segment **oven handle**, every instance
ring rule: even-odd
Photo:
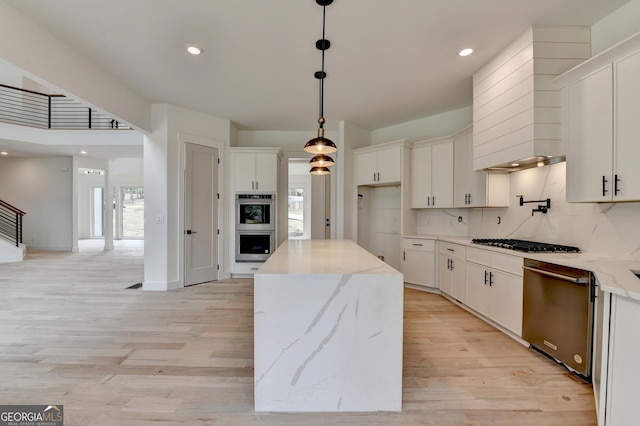
[[[573,277],[560,274],[527,266],[523,266],[523,269],[528,270],[532,272],[551,277],[559,279],[570,282],[576,284],[589,284],[589,277]]]

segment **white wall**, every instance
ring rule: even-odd
[[[36,157],[34,158],[0,158],[0,198],[27,213],[23,220],[23,241],[29,249],[61,250],[68,251],[72,250],[72,157]]]
[[[640,0],[631,0],[626,4],[593,25],[591,29],[592,47],[592,55],[595,55],[640,31]]]
[[[348,122],[342,121],[340,125],[340,137],[338,141],[339,150],[336,157],[338,162],[334,167],[338,171],[337,176],[332,178],[332,194],[336,194],[332,198],[331,214],[332,218],[332,238],[343,239],[350,239],[358,242],[358,203],[357,190],[353,174],[353,157],[352,150],[370,145],[371,141],[371,132],[367,129]]]
[[[412,142],[434,138],[453,134],[472,123],[472,107],[468,106],[463,108],[395,125],[371,131],[371,144],[376,144],[388,142],[401,139],[405,139]]]
[[[22,69],[35,81],[40,81],[79,101],[83,101],[93,107],[99,106],[99,110],[107,112],[123,122],[129,123],[138,129],[150,130],[150,103],[97,66],[87,60],[31,21],[27,19],[4,2],[0,2],[0,57]]]
[[[145,233],[144,290],[166,290],[183,286],[183,259],[184,253],[183,236],[184,178],[183,174],[184,154],[184,143],[197,139],[199,144],[217,148],[221,159],[219,185],[221,195],[221,202],[225,203],[227,183],[224,171],[226,160],[224,147],[229,146],[234,130],[230,121],[174,106],[163,104],[157,104],[152,107],[152,132],[144,138]],[[227,248],[229,243],[228,227],[224,226],[228,221],[226,208],[219,209],[222,246]],[[223,256],[220,273],[222,277],[229,275],[229,261],[226,250],[221,250],[219,255]]]

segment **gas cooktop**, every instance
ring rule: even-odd
[[[563,245],[513,239],[473,239],[472,243],[497,247],[507,249],[525,252],[535,252],[558,253],[576,253],[580,252],[578,247],[567,246]]]

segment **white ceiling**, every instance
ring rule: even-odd
[[[320,54],[314,42],[321,37],[322,8],[311,0],[3,0],[152,102],[166,102],[231,120],[241,130],[315,130],[318,113],[318,81],[312,76],[320,67]],[[471,105],[472,95],[472,74],[530,25],[591,25],[628,1],[626,0],[336,0],[326,10],[326,37],[333,45],[326,51],[325,114],[328,129],[335,130],[339,120],[346,120],[372,130]],[[204,47],[204,55],[190,58],[183,49],[190,42]],[[476,53],[466,59],[456,55],[462,47],[473,47]]]

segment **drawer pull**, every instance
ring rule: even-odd
[[[412,243],[413,246],[423,246],[423,244],[421,243]]]

